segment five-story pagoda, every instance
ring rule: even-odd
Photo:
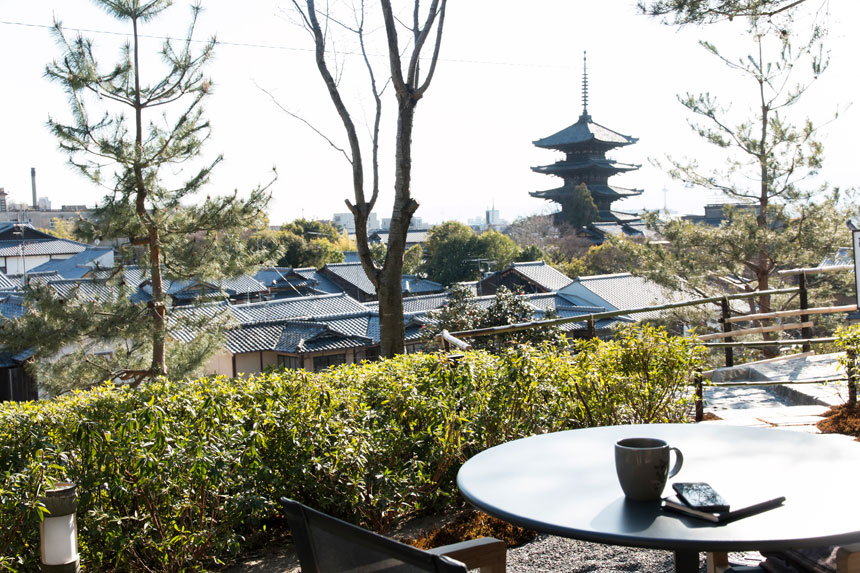
[[[583,112],[576,123],[552,135],[533,142],[536,147],[561,151],[565,154],[564,158],[551,165],[532,167],[533,171],[560,177],[563,181],[562,186],[551,190],[530,192],[531,196],[556,202],[561,205],[560,221],[580,221],[581,230],[600,242],[606,233],[614,234],[641,235],[643,230],[642,220],[638,216],[612,210],[612,203],[623,198],[640,195],[643,191],[610,185],[608,180],[613,175],[639,169],[640,165],[620,163],[605,156],[609,150],[635,143],[637,138],[624,135],[593,122],[587,110],[588,94],[588,83],[584,56],[584,65],[582,90]],[[596,214],[590,220],[582,221],[581,213],[570,212],[581,208],[581,202],[574,200],[581,184],[586,186],[597,209]]]

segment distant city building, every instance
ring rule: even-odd
[[[501,230],[509,225],[508,221],[501,219],[499,211],[494,208],[486,210],[483,218],[479,217],[467,219],[467,225],[477,232],[482,232],[490,229]]]
[[[709,204],[705,206],[705,215],[684,215],[681,219],[698,224],[704,224],[715,227],[728,220],[727,212],[727,208],[730,208],[737,212],[747,212],[752,211],[757,215],[760,211],[759,205],[755,204],[731,203],[721,203],[717,204]]]
[[[425,243],[428,238],[428,230],[424,229],[410,229],[407,231],[406,242],[406,248],[408,249],[416,245]],[[389,236],[389,232],[386,230],[373,232],[369,235],[368,239],[371,244],[375,243],[388,244]]]
[[[584,57],[583,83],[582,87],[583,111],[576,123],[552,135],[533,142],[536,147],[564,152],[565,157],[551,165],[532,167],[533,171],[559,177],[563,180],[562,186],[551,190],[530,192],[531,196],[555,202],[561,206],[560,220],[576,220],[576,214],[568,211],[573,207],[576,188],[585,183],[597,208],[597,215],[593,222],[577,229],[577,234],[597,244],[602,243],[606,235],[645,236],[645,224],[639,216],[612,210],[612,203],[618,200],[642,194],[643,190],[618,187],[608,183],[608,179],[615,174],[638,170],[640,165],[621,163],[606,157],[606,152],[612,149],[633,144],[638,138],[623,135],[594,122],[587,110],[587,74]]]
[[[413,216],[410,222],[409,229],[412,230],[425,230],[428,228],[421,217]],[[384,230],[386,231],[390,229],[391,222],[391,218],[382,218],[382,224],[379,230]]]
[[[355,234],[355,222],[352,213],[346,212],[348,213],[337,213],[333,214],[332,221],[333,223],[341,226],[350,234]],[[370,213],[368,219],[367,230],[370,231],[378,230],[380,228],[378,218],[376,213]]]
[[[69,219],[88,218],[94,210],[84,205],[62,205],[60,209],[51,209],[52,203],[47,197],[38,198],[36,202],[37,206],[35,209],[27,203],[11,201],[4,188],[0,188],[0,222],[28,223],[37,228],[53,228],[53,219]]]

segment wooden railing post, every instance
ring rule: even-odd
[[[722,317],[721,321],[723,326],[723,332],[726,333],[731,332],[732,326],[728,319],[730,318],[730,307],[728,299],[724,297],[721,302],[722,313]],[[727,346],[725,349],[725,366],[730,367],[734,366],[733,347]],[[726,337],[725,342],[733,342],[733,337]]]
[[[702,422],[704,414],[703,405],[703,378],[700,370],[697,370],[694,374],[693,380],[694,382],[696,398],[695,399],[695,422]]]
[[[856,363],[857,357],[855,351],[850,349],[846,351],[848,361],[847,369],[848,383],[848,397],[846,405],[849,409],[853,409],[856,405],[857,401],[857,372]]]
[[[800,273],[799,278],[799,286],[800,310],[806,310],[809,308],[808,301],[808,292],[806,271]],[[803,327],[801,331],[801,336],[805,341],[802,346],[803,352],[811,352],[811,344],[807,341],[813,337],[812,327]],[[806,323],[809,319],[809,314],[801,314],[800,319],[801,323]]]

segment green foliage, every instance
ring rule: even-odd
[[[443,330],[453,332],[517,324],[534,320],[536,310],[524,299],[504,286],[499,287],[490,305],[485,309],[478,306],[469,288],[461,285],[456,285],[450,289],[447,302],[443,307],[427,313],[428,318],[435,323],[431,326],[426,326],[422,332],[422,338],[433,347],[439,346],[436,336]],[[567,340],[559,327],[547,326],[527,330],[522,332],[501,334],[491,337],[481,337],[470,340],[473,348],[484,349],[498,353],[503,346],[527,343],[538,344],[561,349],[567,347]],[[548,311],[546,319],[555,318],[552,313]]]
[[[476,235],[472,229],[461,223],[454,221],[448,221],[431,228],[424,246],[425,258],[422,270],[427,277],[444,285],[450,285],[454,283],[474,279],[479,276],[478,263],[470,259],[476,259],[472,248]]]
[[[756,214],[736,212],[729,215],[729,223],[714,231],[685,228],[681,221],[666,224],[666,237],[671,242],[680,240],[672,235],[674,230],[691,231],[685,235],[707,236],[692,253],[708,251],[703,242],[712,242],[711,251],[720,250],[721,266],[732,265],[731,274],[753,280],[755,289],[769,290],[771,277],[798,241],[793,222],[815,209],[815,203],[822,201],[820,190],[807,187],[804,180],[817,174],[823,159],[822,145],[817,139],[817,129],[808,118],[793,124],[789,119],[790,109],[827,67],[827,53],[822,46],[822,30],[815,28],[804,42],[795,42],[795,31],[790,28],[780,29],[778,34],[767,35],[765,22],[753,17],[751,27],[752,53],[743,59],[725,55],[713,44],[702,42],[702,46],[746,82],[750,94],[749,117],[739,117],[735,111],[738,105],[724,105],[711,93],[679,95],[679,101],[697,118],[689,124],[702,139],[713,146],[721,159],[715,167],[700,165],[698,159],[675,160],[669,157],[670,175],[690,186],[716,191],[755,206]],[[681,252],[690,246],[685,240],[673,245],[680,258],[688,256]],[[770,299],[764,295],[758,302],[763,311],[770,310]],[[797,74],[807,68],[807,76],[798,81]]]
[[[488,270],[500,270],[508,267],[519,257],[519,249],[511,238],[493,229],[490,229],[476,236],[472,249],[474,254],[473,258],[485,259],[491,262]]]
[[[449,289],[446,303],[440,308],[428,311],[427,318],[435,324],[426,326],[422,331],[422,337],[425,343],[432,344],[437,334],[444,330],[455,332],[480,328],[485,316],[485,311],[478,307],[474,300],[472,291],[469,287],[462,285],[454,285]]]
[[[77,231],[77,220],[73,219],[67,219],[59,217],[55,217],[51,219],[51,227],[40,229],[39,230],[59,238],[77,241],[80,240]]]
[[[39,495],[55,480],[71,480],[79,485],[78,525],[82,564],[90,571],[184,571],[213,569],[240,550],[278,512],[277,497],[287,495],[344,518],[384,531],[403,516],[442,509],[458,502],[455,474],[465,460],[492,445],[537,433],[628,421],[683,421],[690,390],[684,386],[697,364],[697,349],[654,330],[632,331],[620,343],[591,342],[578,357],[525,346],[512,347],[495,356],[477,350],[454,364],[441,354],[409,354],[392,359],[333,368],[323,372],[275,371],[248,380],[219,378],[179,382],[160,380],[138,388],[105,386],[36,403],[0,403],[0,467],[4,473],[0,494],[0,568],[28,570],[37,569]]]
[[[528,262],[545,260],[546,256],[542,250],[537,245],[530,245],[520,250],[515,262]]]
[[[420,275],[422,271],[423,257],[423,249],[421,245],[416,244],[406,250],[404,254],[402,271],[404,275]],[[371,242],[369,248],[375,265],[380,268],[383,266],[387,252],[386,244],[379,242]]]
[[[266,252],[277,253],[277,265],[281,267],[299,268],[308,267],[322,268],[328,263],[342,263],[344,259],[343,252],[339,245],[341,237],[333,226],[317,221],[307,221],[300,219],[286,225],[279,231],[266,230],[257,232],[247,240],[248,248]],[[307,224],[308,229],[303,228],[302,224]]]
[[[403,274],[410,275],[415,275],[420,272],[423,261],[423,248],[420,244],[416,244],[406,250],[403,261]]]
[[[744,277],[752,281],[748,288],[752,290],[757,285],[758,257],[762,249],[768,250],[767,267],[762,269],[768,277],[776,277],[778,272],[786,269],[815,267],[826,257],[833,254],[838,246],[850,240],[843,222],[855,211],[841,205],[842,194],[835,192],[813,201],[796,204],[790,209],[783,206],[770,206],[768,218],[774,226],[762,227],[757,224],[755,212],[743,210],[729,211],[730,221],[718,227],[711,227],[678,220],[656,224],[667,241],[664,245],[650,245],[636,248],[643,253],[638,259],[638,272],[660,283],[675,287],[679,278],[707,292],[709,279],[715,275]],[[833,304],[841,293],[850,292],[852,276],[848,273],[824,273],[810,276],[810,304],[814,306]],[[793,300],[784,297],[772,297],[771,308],[776,311]]]
[[[628,238],[607,236],[605,241],[600,245],[594,246],[589,249],[581,261],[584,266],[584,275],[597,275],[621,273],[629,272],[633,274],[640,274],[642,270],[650,267],[648,259],[652,251],[644,243],[635,241]]]
[[[338,228],[333,224],[323,221],[309,220],[299,218],[281,227],[281,231],[288,232],[302,237],[305,241],[309,242],[315,239],[325,239],[332,243],[337,243],[341,236]]]
[[[840,364],[849,374],[857,375],[860,371],[860,324],[855,324],[847,327],[842,326],[837,329],[835,333],[836,339],[836,346],[845,353],[840,358]]]
[[[482,271],[491,271],[504,269],[517,259],[520,250],[511,238],[494,230],[489,230],[479,235],[466,225],[455,221],[449,221],[430,229],[424,248],[424,261],[421,270],[428,278],[446,285],[451,285],[457,282],[480,279]]]
[[[592,196],[584,182],[575,187],[572,193],[566,198],[562,204],[562,209],[560,216],[563,221],[575,228],[589,225],[597,219],[598,215],[598,210]]]
[[[693,372],[701,368],[705,358],[705,349],[688,337],[672,337],[663,329],[645,325],[628,325],[620,329],[614,340],[604,342],[597,339],[578,341],[575,347],[574,383],[579,400],[580,414],[592,426],[615,424],[660,423],[682,420],[693,401],[685,391]]]

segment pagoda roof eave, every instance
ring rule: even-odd
[[[565,147],[579,145],[590,142],[594,142],[613,147],[628,145],[635,143],[639,139],[622,134],[591,121],[590,115],[582,115],[576,123],[550,136],[533,141],[534,146],[550,149],[561,149]]]
[[[641,195],[644,191],[640,189],[632,189],[617,187],[606,185],[595,185],[589,186],[586,184],[591,194],[612,199],[621,199]],[[560,199],[571,192],[572,188],[567,186],[557,188],[543,191],[535,191],[528,193],[533,197],[554,200]]]
[[[589,160],[582,162],[574,162],[560,161],[551,165],[531,167],[532,171],[544,174],[548,174],[569,173],[591,169],[614,173],[633,171],[639,169],[642,165],[621,163],[611,160]]]

